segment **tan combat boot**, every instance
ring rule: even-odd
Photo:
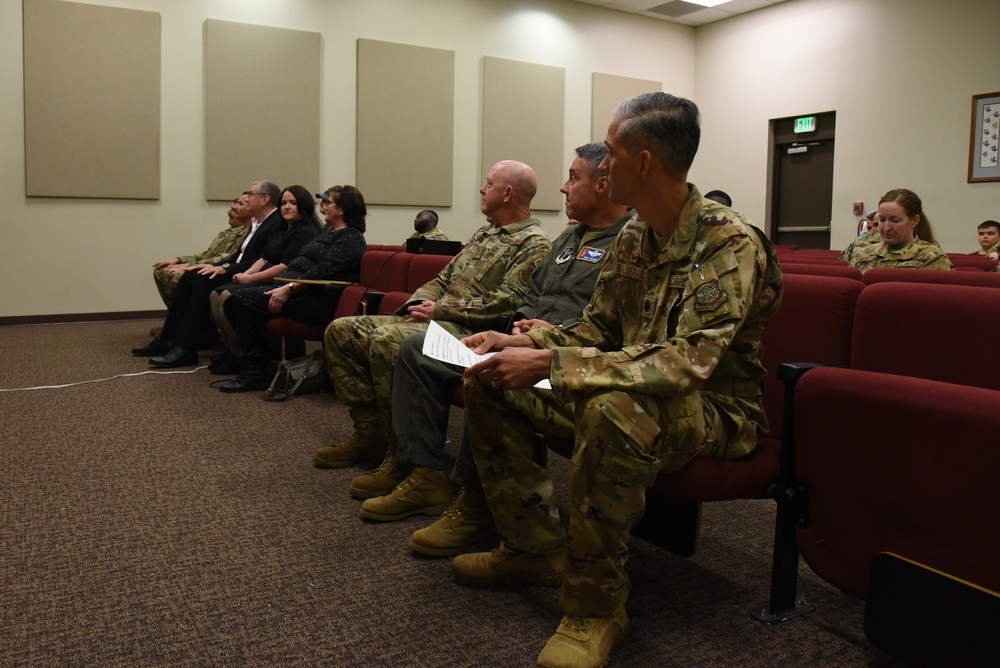
[[[412,533],[409,545],[414,551],[430,556],[441,557],[454,555],[473,542],[479,533],[493,526],[492,516],[482,491],[478,490],[473,491],[463,487],[450,507],[431,525]]]
[[[321,468],[342,468],[365,462],[373,464],[382,458],[386,451],[386,442],[380,416],[374,407],[351,407],[349,411],[354,427],[354,433],[346,442],[317,449],[314,454],[314,465]]]
[[[415,467],[408,477],[400,483],[387,495],[369,499],[362,504],[361,513],[363,517],[376,521],[394,521],[419,513],[431,515],[437,515],[448,508],[452,501],[449,478],[445,472],[427,467]]]
[[[373,434],[363,434],[356,431],[348,440],[340,444],[322,447],[316,450],[314,454],[314,463],[317,468],[343,468],[360,463],[377,461],[384,451],[384,441],[379,437]]]
[[[561,586],[565,551],[548,554],[531,554],[517,551],[502,543],[499,547],[490,552],[459,555],[452,562],[452,574],[458,584],[476,587],[495,587],[519,584],[526,584],[553,587]]]
[[[350,484],[349,491],[352,498],[364,500],[382,496],[388,494],[405,479],[409,472],[409,466],[399,463],[396,458],[396,448],[395,443],[390,443],[381,464],[377,467],[360,476],[354,478]]]
[[[612,652],[624,639],[628,623],[627,615],[623,606],[611,616],[602,618],[565,616],[556,632],[547,643],[538,657],[536,666],[540,668],[603,668],[608,665]]]

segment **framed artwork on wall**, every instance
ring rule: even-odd
[[[1000,91],[972,96],[972,120],[968,176],[968,183],[980,182],[1000,181],[1000,165],[998,153],[1000,146]]]

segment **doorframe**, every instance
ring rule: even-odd
[[[778,147],[800,141],[835,140],[836,118],[836,109],[830,111],[806,113],[783,117],[769,119],[765,193],[765,234],[770,239],[776,239],[773,216],[777,206],[777,195],[774,182]],[[813,132],[797,133],[793,131],[795,119],[805,116],[817,116],[816,128]]]

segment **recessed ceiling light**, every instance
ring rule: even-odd
[[[722,4],[730,0],[685,0],[688,2],[706,7],[713,7]]]

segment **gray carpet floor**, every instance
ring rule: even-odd
[[[420,516],[385,525],[362,521],[346,487],[361,468],[332,471],[313,468],[312,450],[349,435],[349,415],[331,394],[314,394],[279,403],[262,402],[262,393],[226,396],[208,386],[214,378],[203,369],[190,373],[133,375],[66,387],[0,392],[0,666],[530,666],[561,618],[557,590],[524,588],[484,591],[458,587],[450,577],[448,560],[417,557],[407,547],[408,534],[432,521]],[[783,625],[765,626],[748,615],[767,600],[774,507],[768,500],[705,504],[699,552],[686,560],[635,539],[628,566],[633,582],[630,637],[614,656],[611,666],[894,666],[867,643],[862,632],[863,604],[826,585],[802,565],[799,590],[818,610]],[[148,371],[147,360],[130,356],[130,348],[148,342],[149,321],[0,327],[0,389],[61,385]],[[565,489],[565,459],[550,457],[557,485]],[[462,411],[452,411],[450,449],[460,437]],[[487,536],[477,547],[495,547],[496,536]]]

